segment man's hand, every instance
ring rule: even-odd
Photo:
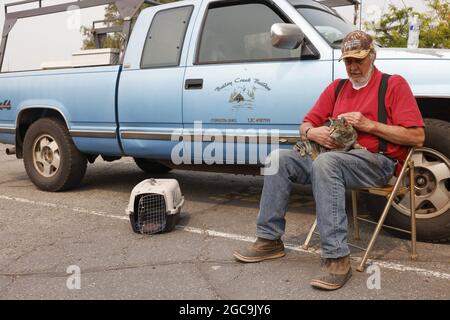
[[[374,129],[375,123],[371,120],[367,118],[360,112],[350,112],[348,113],[344,113],[338,116],[339,119],[343,117],[356,129],[363,132],[370,132]]]
[[[310,140],[314,141],[323,146],[329,149],[334,149],[338,147],[340,147],[339,146],[335,140],[330,136],[330,128],[326,126],[321,126],[323,127],[311,128],[308,132],[307,138]]]
[[[423,127],[405,127],[393,125],[389,125],[368,119],[359,112],[350,112],[339,115],[338,118],[344,117],[354,128],[360,131],[369,133],[382,138],[385,140],[398,145],[417,146],[423,146],[425,139],[425,132]]]

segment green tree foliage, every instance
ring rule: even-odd
[[[108,4],[105,9],[104,20],[108,21],[95,27],[109,27],[118,25],[122,26],[124,20],[120,19],[118,10],[115,4]],[[120,48],[123,40],[123,35],[120,33],[114,33],[112,34],[108,34],[102,43],[102,47],[107,48]],[[84,38],[83,41],[83,45],[82,49],[92,49],[96,48],[93,33],[92,27],[83,26],[81,29]],[[167,3],[178,1],[179,0],[160,0],[156,1],[162,4]],[[150,6],[144,3],[138,12]],[[131,21],[134,25],[135,20]]]
[[[411,7],[400,8],[390,5],[387,13],[383,14],[379,21],[370,21],[365,23],[365,29],[374,36],[377,42],[386,47],[406,47],[407,43],[409,28],[408,18],[414,15],[418,15],[421,24],[420,29],[419,47],[424,48],[450,48],[450,6],[448,0],[424,0],[429,9],[428,12],[420,13],[416,11]]]

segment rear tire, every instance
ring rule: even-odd
[[[425,119],[426,129],[425,127],[426,135],[425,148],[419,148],[417,153],[414,154],[413,158],[415,166],[416,190],[415,203],[416,201],[417,231],[418,239],[430,242],[450,242],[450,236],[450,123],[444,121],[433,119]],[[410,230],[409,195],[403,198],[398,197],[394,201],[393,205],[386,219],[387,224],[403,229]],[[371,215],[378,218],[386,203],[386,199],[372,195],[364,194],[363,198]],[[409,177],[404,183],[409,184]]]
[[[25,135],[23,147],[23,156],[25,169],[31,181],[41,190],[56,192],[70,189],[78,185],[82,180],[85,174],[87,166],[87,158],[76,148],[64,123],[55,118],[44,118],[38,120],[31,125]]]
[[[138,167],[142,170],[147,173],[166,173],[171,172],[172,168],[166,166],[156,161],[151,160],[143,158],[134,158],[134,160]]]

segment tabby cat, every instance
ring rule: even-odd
[[[332,150],[335,151],[347,151],[353,148],[356,149],[363,149],[363,147],[357,143],[357,132],[350,123],[349,124],[343,116],[342,118],[338,119],[329,118],[330,122],[330,136],[341,146]],[[294,149],[303,157],[307,155],[311,157],[312,160],[315,160],[320,153],[329,151],[331,150],[324,147],[313,141],[306,140],[304,141],[299,141],[294,145]]]

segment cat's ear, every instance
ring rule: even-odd
[[[342,120],[344,125],[347,125],[348,122],[347,121],[345,118],[346,117],[341,117]]]

